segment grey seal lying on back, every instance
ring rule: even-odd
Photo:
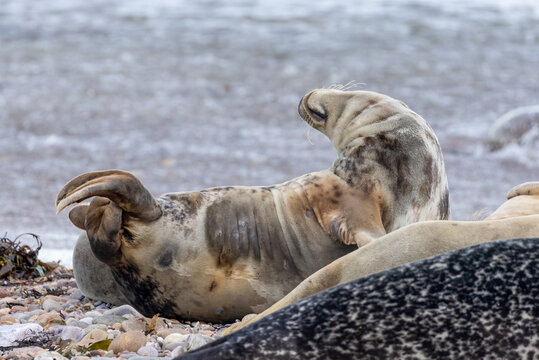
[[[79,241],[88,241],[96,260],[106,264],[102,275],[112,274],[122,294],[133,306],[146,315],[157,313],[169,317],[210,321],[230,321],[249,313],[262,311],[281,298],[312,273],[336,259],[373,240],[405,225],[422,220],[447,219],[449,212],[448,186],[440,146],[430,126],[402,102],[374,92],[318,89],[305,95],[299,105],[300,116],[309,124],[329,137],[338,152],[338,158],[330,169],[305,175],[282,184],[262,187],[235,187],[213,188],[197,192],[165,194],[156,200],[134,175],[118,170],[92,172],[78,176],[64,186],[57,197],[57,211],[93,196],[91,203],[74,207],[69,214],[71,221],[87,233]],[[88,270],[74,263],[75,273],[81,286],[99,295],[95,284],[84,283],[84,273],[101,268],[97,265]]]

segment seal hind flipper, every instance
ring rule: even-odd
[[[61,189],[56,199],[57,212],[74,203],[82,201],[93,196],[94,198],[89,205],[77,206],[70,213],[70,219],[78,227],[87,231],[88,237],[95,256],[101,261],[110,264],[118,260],[122,236],[130,237],[130,233],[121,227],[124,221],[124,214],[142,221],[153,221],[161,217],[162,211],[156,201],[150,193],[134,175],[128,172],[119,170],[108,170],[85,173],[71,180]]]
[[[78,228],[82,230],[86,230],[85,226],[84,225],[89,205],[87,204],[79,204],[72,208],[68,215],[71,222]]]
[[[56,200],[57,212],[74,203],[79,202],[91,197],[98,196],[105,197],[113,201],[121,208],[132,216],[145,221],[153,221],[160,217],[162,213],[156,201],[150,193],[134,175],[126,171],[116,170],[108,170],[85,173],[69,181],[60,191]]]

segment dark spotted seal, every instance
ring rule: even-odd
[[[84,174],[70,181],[60,192],[57,199],[58,212],[73,203],[94,197],[89,205],[79,205],[70,212],[72,222],[87,233],[79,241],[89,241],[94,256],[109,267],[102,271],[114,277],[120,291],[130,303],[145,315],[157,313],[169,317],[210,321],[229,321],[253,312],[260,312],[281,298],[312,273],[336,259],[395,229],[416,221],[448,218],[449,209],[447,181],[440,147],[432,130],[426,122],[401,102],[384,95],[363,91],[351,92],[321,89],[310,92],[300,101],[299,112],[305,121],[328,136],[337,149],[338,157],[331,169],[305,175],[282,184],[263,187],[223,187],[188,193],[170,193],[155,199],[134,175],[120,170],[101,171]],[[85,269],[74,262],[75,273],[84,274]],[[80,284],[90,289],[96,285]]]
[[[445,254],[371,275],[325,291],[272,314],[260,321],[231,335],[217,340],[182,357],[181,360],[209,359],[231,360],[238,359],[262,360],[295,359],[319,360],[324,359],[535,359],[539,352],[539,328],[537,299],[539,299],[539,238],[531,238],[487,243]]]

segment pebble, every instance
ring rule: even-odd
[[[69,297],[72,299],[81,300],[84,298],[84,295],[81,290],[77,289],[71,293]]]
[[[146,323],[145,323],[144,319],[129,319],[131,320],[126,320],[121,322],[121,329],[126,332],[129,331],[133,331],[137,330],[140,331],[144,331],[146,327]]]
[[[79,328],[83,329],[88,327],[89,325],[88,323],[78,320],[77,320],[74,318],[70,318],[66,320],[66,325],[79,327]]]
[[[157,357],[159,354],[158,350],[154,347],[150,345],[147,345],[142,347],[137,350],[137,354],[143,356],[150,356]]]
[[[168,344],[173,343],[181,342],[189,340],[188,339],[188,335],[181,334],[177,333],[173,333],[169,335],[163,340],[163,348],[165,348]]]
[[[85,335],[85,331],[82,329],[78,327],[74,326],[64,326],[63,330],[60,335],[61,339],[64,340],[72,340],[75,342],[82,340]]]
[[[47,339],[47,336],[42,326],[37,324],[31,323],[29,324],[4,325],[0,325],[0,347],[17,346],[21,342],[31,342],[29,341],[41,342]]]
[[[11,311],[11,309],[9,308],[3,308],[5,309],[0,309],[0,316],[2,316],[10,313]]]
[[[47,330],[51,327],[57,325],[65,325],[65,321],[64,320],[58,313],[54,312],[46,312],[39,315],[36,320],[39,325],[40,325]]]
[[[205,345],[209,342],[204,336],[197,334],[192,334],[188,335],[189,339],[187,340],[188,342],[188,347],[187,345],[188,350],[193,350]]]
[[[171,351],[170,356],[173,358],[175,358],[183,354],[187,351],[186,348],[186,347],[179,345],[181,346],[177,346],[174,350]]]
[[[47,295],[42,298],[42,301],[51,300],[53,300],[62,303],[67,301],[67,299],[63,297],[54,295]]]
[[[42,352],[38,354],[35,358],[35,360],[66,360],[68,359],[57,352],[53,351],[52,352],[46,351],[48,352]]]
[[[4,298],[10,296],[11,294],[11,292],[6,288],[0,288],[0,298]]]
[[[126,304],[127,305],[123,305],[105,311],[102,315],[118,315],[116,316],[132,315],[136,317],[143,317],[143,315],[141,314],[135,309],[131,306]]]
[[[55,336],[59,336],[63,330],[65,326],[61,325],[56,325],[58,326],[53,326],[48,329],[47,331],[50,335]]]
[[[85,317],[79,320],[82,322],[84,322],[88,324],[89,325],[91,325],[93,322],[93,318],[89,317]]]
[[[99,341],[106,340],[108,335],[107,332],[104,331],[100,329],[93,329],[82,338],[77,344],[79,346],[88,347],[94,343]]]
[[[0,319],[0,325],[11,325],[20,323],[21,322],[12,315],[5,315],[1,318]]]
[[[107,330],[108,337],[109,339],[113,339],[117,337],[122,334],[122,332],[118,330],[110,329]]]
[[[11,310],[12,313],[19,312],[26,312],[28,311],[28,307],[26,306],[16,305],[12,307]]]
[[[78,290],[76,282],[74,279],[59,279],[57,283],[57,287],[62,288],[62,287],[77,288],[76,290]]]
[[[111,326],[116,323],[120,323],[124,321],[126,319],[121,316],[115,315],[101,315],[103,316],[96,317],[94,318],[93,323],[94,324],[103,324],[109,326]]]
[[[96,329],[100,330],[105,331],[108,329],[107,325],[103,324],[93,324],[88,326],[84,329],[86,333],[87,334],[91,332],[91,331]]]
[[[18,321],[24,322],[28,320],[32,317],[43,313],[45,312],[41,309],[39,309],[35,310],[26,312],[22,312],[11,314],[16,318],[20,320]]]
[[[42,303],[42,307],[45,312],[55,311],[59,311],[62,310],[62,305],[57,301],[51,299],[47,299]]]
[[[215,332],[223,327],[202,322],[184,323],[163,318],[157,318],[154,332],[146,336],[145,332],[152,323],[152,319],[145,317],[130,305],[113,307],[109,304],[94,301],[85,297],[72,279],[61,279],[56,282],[34,283],[0,286],[0,359],[22,359],[54,360],[70,358],[76,360],[101,359],[149,360],[154,359],[165,360],[175,358],[189,350],[197,348],[218,337]],[[108,339],[112,340],[108,350],[85,350],[94,343]],[[39,346],[15,347],[21,342],[28,342]]]
[[[39,352],[45,351],[45,350],[39,347],[33,346],[29,346],[31,347],[27,347],[15,348],[13,349],[7,354],[6,359],[15,359],[28,360],[35,359],[35,358]]]
[[[165,345],[163,347],[164,350],[172,351],[178,347],[180,346],[186,349],[188,346],[188,345],[187,341],[182,341],[180,342],[174,342],[168,343]]]
[[[174,333],[185,334],[185,335],[190,334],[189,330],[182,328],[176,327],[178,328],[163,328],[157,331],[157,335],[163,338],[165,338],[169,335]]]
[[[146,336],[142,332],[138,331],[129,331],[122,334],[113,340],[108,348],[115,353],[119,353],[123,351],[128,351],[135,352],[141,347],[145,345],[146,341]]]
[[[89,311],[86,313],[86,317],[89,317],[94,318],[99,317],[103,315],[103,312],[98,310],[91,310],[93,311]]]

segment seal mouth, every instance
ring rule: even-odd
[[[325,122],[327,119],[327,114],[321,112],[313,108],[308,105],[308,101],[313,92],[311,92],[302,98],[298,106],[298,111],[301,117],[310,125],[314,127],[318,124]]]

